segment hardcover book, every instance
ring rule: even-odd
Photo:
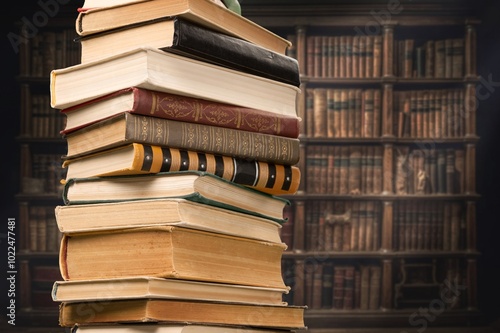
[[[182,324],[149,324],[145,323],[140,325],[134,324],[127,324],[123,323],[119,325],[113,324],[109,324],[81,326],[76,325],[72,330],[73,333],[283,333],[283,330],[274,330],[267,328],[265,329],[236,327],[230,326],[204,325]]]
[[[62,206],[56,206],[55,211],[56,222],[60,232],[67,234],[95,231],[119,229],[130,227],[141,227],[157,225],[170,225],[196,229],[261,240],[276,243],[281,243],[280,234],[281,225],[276,221],[213,206],[176,198],[161,198],[150,200],[136,200],[108,203],[98,203]]]
[[[143,298],[156,299],[183,299],[209,301],[242,302],[256,304],[277,305],[287,305],[282,300],[283,294],[287,293],[288,289],[256,287],[232,284],[202,282],[177,279],[145,277],[129,278],[99,279],[80,281],[57,281],[53,283],[51,296],[54,302],[104,302],[116,300],[139,299]]]
[[[202,172],[184,171],[131,176],[92,177],[88,178],[71,178],[64,185],[63,198],[65,205],[106,202],[114,202],[130,200],[139,200],[174,197],[213,205],[218,207],[227,208],[254,215],[282,221],[284,208],[289,204],[288,200],[251,189],[223,179],[212,174]]]
[[[300,89],[292,85],[250,74],[153,48],[145,47],[125,52],[96,61],[53,70],[50,83],[51,107],[59,109],[63,109],[133,86],[164,92],[205,99],[292,116],[297,116],[296,102]],[[156,0],[144,3],[158,3],[164,1]],[[203,2],[210,2],[205,0],[196,0]]]
[[[80,12],[75,23],[76,31],[80,36],[84,36],[125,26],[131,24],[149,21],[163,17],[174,16],[179,16],[220,32],[243,39],[278,53],[285,54],[290,42],[240,15],[209,0],[154,0],[92,9]]]
[[[80,39],[81,51],[81,62],[85,63],[95,61],[141,47],[151,47],[219,65],[293,85],[298,87],[300,83],[298,63],[296,59],[267,49],[241,39],[209,29],[178,17],[169,16],[152,21],[145,22],[141,24],[126,26],[111,32],[105,32],[84,37]]]
[[[301,174],[298,166],[278,164],[248,159],[238,158],[222,155],[217,155],[187,150],[134,143],[123,146],[65,161],[63,165],[67,171],[65,179],[87,177],[144,174],[163,172],[190,171],[200,171],[210,173],[232,182],[274,195],[295,194],[300,184]]]
[[[300,118],[267,112],[261,110],[214,102],[206,100],[133,87],[129,87],[96,99],[61,111],[66,117],[65,127],[60,134],[66,134],[101,120],[126,112],[142,115],[181,121],[231,128],[248,131],[294,138],[299,136]]]
[[[222,325],[230,327],[263,328],[289,330],[306,328],[303,319],[305,307],[293,306],[284,306],[260,305],[240,303],[191,301],[182,299],[176,300],[141,299],[137,300],[110,301],[100,304],[100,311],[95,311],[93,302],[62,303],[59,315],[60,326],[71,327],[77,324],[84,326],[94,327],[98,324],[135,323],[166,323],[175,324],[184,323],[210,325]],[[89,316],[89,312],[95,315]]]
[[[167,119],[123,113],[73,132],[65,136],[67,144],[67,152],[66,159],[72,158],[132,143],[139,143],[218,154],[240,158],[244,158],[280,164],[293,165],[299,161],[300,154],[299,139],[266,134],[208,125],[184,122]]]
[[[69,281],[146,276],[221,283],[238,284],[251,286],[286,289],[281,273],[281,257],[287,245],[280,243],[274,243],[181,227],[167,226],[153,226],[84,233],[64,234],[61,243],[59,263],[63,279]]]

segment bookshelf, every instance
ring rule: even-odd
[[[284,277],[293,288],[287,299],[291,304],[307,304],[306,323],[310,330],[356,327],[407,327],[409,323],[442,326],[472,326],[479,322],[477,287],[477,262],[480,254],[476,247],[476,205],[480,196],[476,191],[476,146],[479,140],[476,130],[476,110],[475,87],[479,81],[476,68],[476,31],[480,22],[471,16],[465,5],[441,1],[430,4],[373,1],[350,3],[338,1],[310,6],[297,1],[282,9],[280,1],[264,5],[257,0],[242,6],[244,16],[293,41],[289,55],[297,58],[301,72],[301,91],[298,113],[302,117],[301,134],[302,153],[300,167],[304,176],[299,193],[290,197],[289,224],[285,226],[282,235],[289,248],[284,257]],[[422,312],[427,310],[439,315],[439,320],[427,321]]]
[[[60,5],[57,11],[45,25],[37,27],[37,33],[24,29],[31,29],[21,22],[16,25],[19,36],[29,36],[24,42],[19,44],[19,69],[16,77],[20,93],[20,121],[19,132],[16,138],[19,149],[19,191],[15,196],[18,206],[18,233],[17,254],[19,295],[17,301],[16,326],[21,326],[26,329],[44,332],[64,332],[64,329],[58,326],[58,304],[52,301],[50,292],[54,281],[61,279],[58,264],[60,234],[55,221],[54,210],[56,205],[62,203],[60,179],[64,178],[64,171],[61,167],[61,156],[66,153],[65,141],[61,137],[59,133],[65,119],[55,110],[50,108],[49,85],[49,74],[52,69],[65,67],[79,62],[80,53],[78,44],[73,41],[76,36],[74,29],[74,20],[78,4]],[[41,15],[42,8],[26,6],[26,12],[32,11]]]

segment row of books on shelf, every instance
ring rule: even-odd
[[[461,148],[421,149],[418,148],[412,149],[408,146],[402,146],[396,148],[394,155],[394,179],[395,193],[400,195],[409,194],[461,194],[465,192],[466,162],[465,150]]]
[[[426,250],[458,251],[466,248],[465,240],[466,236],[465,213],[461,203],[459,202],[440,202],[420,201],[418,202],[398,202],[394,208],[393,241],[393,249],[401,251]]]
[[[309,309],[323,309],[350,310],[356,309],[363,310],[378,310],[380,306],[380,300],[382,271],[381,266],[374,264],[354,264],[323,262],[316,261],[312,257],[311,260],[298,263],[284,263],[284,278],[289,280],[292,287],[290,294],[285,295],[285,299],[289,298],[293,298],[293,304],[307,304]]]
[[[306,89],[306,121],[305,136],[317,138],[366,138],[379,137],[381,134],[381,121],[382,109],[381,90],[377,89],[346,89],[324,88],[316,88],[312,89]]]
[[[325,88],[308,88],[306,92],[306,102],[304,135],[313,138],[376,138],[381,136],[382,120],[383,109],[380,89],[347,89]],[[398,137],[433,139],[465,137],[466,122],[470,121],[466,112],[467,102],[464,89],[424,89],[418,90],[395,91],[393,98],[394,109],[393,114],[394,134]]]
[[[383,168],[382,160],[383,156],[383,146],[377,146],[367,145],[315,146],[310,146],[306,147],[306,167],[307,171],[305,175],[306,191],[309,193],[328,194],[378,194],[382,192]]]
[[[61,168],[61,155],[56,153],[31,153],[28,146],[22,144],[21,152],[24,156],[25,165],[23,169],[25,173],[22,175],[21,190],[23,194],[60,194],[63,189],[59,181],[65,177],[65,170]]]
[[[376,78],[381,77],[382,63],[383,54],[382,51],[382,36],[378,35],[361,35],[321,36],[307,36],[306,41],[306,68],[304,68],[308,76],[313,77],[346,78]]]
[[[61,234],[57,227],[54,215],[54,206],[30,206],[25,208],[28,209],[27,216],[22,216],[28,220],[22,221],[28,226],[29,234],[29,239],[28,250],[33,253],[48,252],[58,252],[61,238]]]
[[[464,76],[465,48],[464,38],[449,38],[445,39],[432,39],[422,42],[411,39],[397,40],[394,47],[396,68],[395,72],[398,77],[407,78],[461,78]]]
[[[35,138],[61,138],[60,130],[64,127],[66,119],[63,115],[50,107],[50,97],[46,94],[32,94],[27,101],[28,105],[26,106],[27,112],[29,109],[29,117],[26,118],[27,124],[23,124],[22,135],[24,135]]]
[[[464,137],[466,128],[466,122],[471,121],[466,113],[466,107],[468,102],[465,98],[465,93],[463,89],[445,89],[443,90],[422,90],[400,91],[394,92],[394,99],[395,111],[394,115],[395,133],[398,137],[423,138],[437,139],[446,138],[457,138]]]
[[[74,41],[76,34],[74,29],[60,29],[52,31],[42,31],[34,35],[33,38],[28,38],[21,45],[20,75],[28,77],[34,77],[47,78],[50,74],[51,70],[55,68],[62,68],[80,63],[81,52],[79,44]]]

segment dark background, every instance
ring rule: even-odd
[[[482,196],[477,206],[478,249],[482,254],[479,260],[478,271],[478,287],[480,308],[485,315],[486,320],[494,325],[500,321],[500,219],[499,215],[500,209],[500,1],[495,0],[468,1],[472,14],[476,13],[481,22],[478,32],[478,72],[485,80],[478,85],[478,91],[482,97],[478,104],[477,131],[481,139],[477,146],[477,191]],[[19,72],[18,55],[14,50],[8,38],[8,33],[18,33],[14,23],[24,17],[30,18],[40,9],[38,1],[18,0],[3,6],[1,15],[2,63],[2,104],[1,139],[2,158],[0,162],[0,168],[2,196],[0,212],[0,234],[7,232],[7,218],[12,217],[18,218],[17,203],[14,196],[19,190],[19,143],[15,140],[20,128],[19,85],[16,78]],[[274,1],[240,0],[244,15],[245,5],[258,4],[263,5],[277,3],[285,6],[291,3],[300,3],[301,1]],[[70,4],[60,6],[66,13],[76,9],[83,1],[73,1],[59,0]],[[2,247],[0,254],[0,267],[4,267],[7,257],[6,249]],[[7,289],[0,283],[0,299],[6,300]],[[328,4],[330,1],[302,1],[308,4]],[[419,1],[401,1],[401,3],[419,3]],[[0,238],[3,246],[5,246],[5,238]],[[66,15],[62,11],[57,15]],[[58,0],[41,0],[45,2]],[[4,317],[4,310],[0,315]],[[2,273],[7,270],[2,268]],[[3,284],[5,279],[1,277]]]

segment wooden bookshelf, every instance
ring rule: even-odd
[[[58,304],[51,300],[52,283],[57,279],[61,279],[58,264],[59,244],[61,235],[55,221],[54,210],[55,206],[62,203],[62,187],[60,180],[64,178],[65,171],[62,167],[61,158],[66,152],[65,142],[59,132],[63,128],[65,117],[50,106],[49,90],[50,74],[51,69],[65,67],[79,62],[79,44],[72,40],[77,36],[73,26],[77,13],[77,4],[59,5],[57,15],[51,17],[47,24],[39,28],[36,34],[20,44],[17,80],[20,91],[20,116],[19,133],[16,139],[19,145],[20,168],[19,175],[19,192],[15,196],[19,211],[18,243],[16,247],[17,252],[19,279],[19,295],[17,305],[16,327],[24,331],[43,332],[66,332],[58,324]],[[25,8],[26,12],[41,10],[34,4]],[[21,37],[24,29],[21,22],[16,26]]]
[[[293,45],[288,54],[298,60],[302,75],[298,113],[302,117],[300,166],[303,176],[300,193],[287,197],[293,202],[288,212],[289,225],[284,227],[283,236],[289,247],[284,257],[284,277],[293,288],[286,299],[293,304],[307,305],[306,324],[314,330],[373,327],[407,327],[410,314],[437,302],[443,306],[438,326],[472,326],[480,322],[477,297],[477,261],[480,255],[476,248],[476,203],[480,196],[476,191],[475,176],[476,146],[479,140],[476,131],[475,86],[479,81],[476,71],[476,31],[479,24],[464,4],[454,6],[444,1],[422,4],[414,2],[391,7],[384,1],[358,2],[336,1],[311,7],[297,0],[283,9],[279,0],[264,4],[257,1],[243,3],[243,12],[250,19],[291,40]],[[464,288],[454,300],[441,298],[444,286],[453,282]],[[349,277],[338,275],[335,289],[335,267],[350,267]],[[365,275],[367,267],[376,267],[377,273]],[[375,13],[387,13],[382,21]],[[344,295],[344,302],[334,303]]]

